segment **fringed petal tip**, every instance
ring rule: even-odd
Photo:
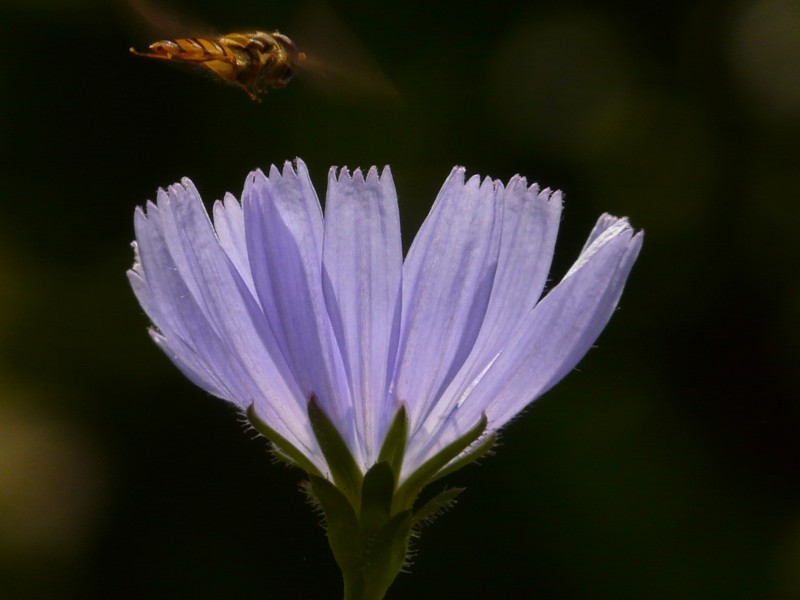
[[[485,177],[481,180],[479,175],[474,175],[467,179],[465,166],[454,166],[445,183],[451,185],[460,183],[463,188],[478,189],[482,192],[487,192],[490,185],[493,192],[509,191],[517,194],[521,193],[533,198],[539,198],[546,201],[555,202],[561,205],[563,201],[563,192],[559,190],[553,190],[548,187],[543,188],[536,182],[528,183],[527,178],[518,174],[512,176],[506,184],[502,180]]]
[[[136,206],[134,210],[134,222],[147,219],[147,214],[152,206],[155,211],[155,206],[151,200],[146,200],[143,206]]]
[[[363,170],[359,167],[355,168],[351,173],[350,169],[346,166],[339,167],[333,166],[329,169],[328,178],[329,184],[336,183],[373,183],[383,183],[385,179],[391,180],[391,168],[386,164],[379,173],[377,166],[373,166],[368,167],[366,179],[363,174]]]
[[[455,165],[452,169],[445,182],[444,187],[448,185],[459,184],[463,187],[478,189],[484,191],[490,186],[496,191],[503,188],[505,184],[500,180],[485,176],[482,178],[477,174],[471,175],[468,179],[466,167],[459,165]]]
[[[559,189],[554,190],[549,187],[542,188],[536,181],[529,184],[526,177],[519,175],[514,175],[505,187],[507,191],[518,194],[522,194],[530,198],[544,200],[544,201],[557,203],[561,206],[563,199],[563,192]]]
[[[230,193],[226,192],[222,200],[216,200],[213,205],[213,214],[216,216],[220,211],[231,210],[241,206],[237,198]]]
[[[177,183],[171,184],[165,188],[159,187],[156,193],[156,200],[147,200],[145,204],[144,211],[148,218],[158,213],[160,209],[167,210],[174,203],[180,204],[186,202],[202,202],[200,194],[191,179],[184,177]]]
[[[599,231],[598,237],[603,237],[606,235],[615,237],[621,235],[625,235],[628,239],[628,245],[641,245],[644,235],[644,230],[641,229],[637,231],[630,222],[630,218],[626,216],[618,217],[604,212],[599,219],[595,229]]]
[[[634,252],[634,260],[640,249],[643,239],[643,231],[636,232],[630,223],[628,217],[618,217],[604,212],[598,220],[582,249],[578,258],[567,273],[565,279],[579,270],[605,247],[611,244],[617,245],[622,244],[626,247],[628,252]]]
[[[144,275],[138,243],[134,240],[131,244],[134,254],[134,260],[131,268],[126,272],[129,277],[133,276],[137,277],[141,279]]]
[[[246,177],[241,196],[242,202],[252,193],[259,194],[264,191],[268,183],[269,179],[262,169],[256,168],[248,173],[247,177]],[[280,176],[273,164],[270,169],[270,174],[272,174],[274,169],[278,177]]]
[[[292,160],[286,160],[283,164],[282,170],[275,164],[270,165],[269,172],[269,177],[293,179],[297,179],[303,177],[308,177],[308,170],[306,165],[303,160],[297,157]],[[251,176],[257,173],[261,173],[263,175],[262,169],[256,169],[250,173]]]
[[[184,191],[194,195],[199,198],[199,192],[197,191],[196,187],[191,179],[187,177],[183,177],[180,181],[180,185],[183,189],[181,190],[179,187],[179,191]],[[176,186],[170,186],[172,187],[176,187],[177,183]]]
[[[583,250],[585,251],[588,247],[597,242],[606,243],[609,239],[624,235],[630,238],[634,235],[635,231],[629,221],[629,217],[618,217],[604,212],[598,219],[588,238]]]
[[[483,179],[480,184],[480,190],[485,193],[486,192],[495,192],[499,191],[503,189],[503,183],[499,180],[494,180],[486,175]],[[473,177],[477,177],[477,175]]]
[[[454,166],[450,173],[447,177],[442,187],[442,190],[446,189],[450,186],[456,185],[460,187],[465,187],[466,172],[466,168],[462,166]]]
[[[159,211],[159,206],[166,206],[168,203],[168,195],[162,188],[158,188],[156,196],[156,200],[147,200],[143,208],[139,208],[139,212],[135,214],[135,217],[140,217],[146,220],[158,215]]]
[[[249,172],[245,182],[242,196],[243,200],[249,192],[254,191],[261,193],[267,192],[280,194],[278,189],[270,186],[292,185],[297,184],[311,186],[309,171],[301,159],[297,158],[291,161],[284,161],[282,168],[275,164],[271,164],[266,174],[260,167]]]

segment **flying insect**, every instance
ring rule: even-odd
[[[208,37],[186,37],[156,41],[149,46],[149,52],[142,52],[130,47],[130,52],[138,56],[160,60],[196,64],[209,70],[221,79],[235,84],[242,88],[254,102],[259,102],[270,88],[278,89],[286,86],[306,60],[306,56],[289,37],[279,32],[252,31]]]

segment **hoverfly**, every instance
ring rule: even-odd
[[[297,69],[306,59],[305,53],[301,52],[290,38],[277,31],[272,32],[255,31],[242,33],[233,33],[211,37],[190,37],[156,41],[149,46],[149,52],[140,52],[131,47],[129,51],[138,56],[163,60],[197,64],[208,69],[222,79],[240,86],[254,102],[261,102],[261,96],[267,93],[270,88],[282,88],[291,80]]]

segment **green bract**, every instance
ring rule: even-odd
[[[481,457],[490,450],[496,439],[496,433],[489,434],[469,452],[464,452],[484,434],[487,424],[485,415],[469,431],[427,461],[398,485],[408,434],[408,420],[405,408],[401,406],[393,420],[380,452],[378,461],[363,474],[338,431],[319,405],[313,395],[308,403],[308,416],[317,441],[329,468],[329,473],[325,476],[296,448],[257,417],[251,405],[247,412],[248,418],[255,429],[271,442],[277,456],[282,460],[305,471],[309,478],[306,489],[312,500],[324,513],[328,539],[334,556],[343,574],[346,600],[380,600],[406,563],[410,540],[417,530],[447,508],[464,489],[460,488],[446,489],[415,509],[416,500],[427,485]]]

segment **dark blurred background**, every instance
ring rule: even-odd
[[[255,105],[240,91],[181,68],[133,57],[127,51],[162,37],[125,5],[95,0],[2,0],[0,7],[0,347],[0,597],[6,600],[95,598],[308,599],[341,597],[338,572],[315,516],[298,493],[299,473],[272,464],[263,441],[251,439],[230,406],[191,386],[147,338],[146,319],[127,286],[133,209],[163,185],[191,176],[209,203],[229,190],[238,195],[248,170],[302,156],[321,194],[329,165],[392,165],[408,245],[452,165],[505,180],[516,173],[567,192],[554,278],[565,272],[599,213],[624,214],[647,232],[644,249],[611,325],[576,371],[507,429],[495,456],[450,478],[467,489],[458,506],[433,524],[418,541],[411,573],[401,576],[387,598],[690,599],[800,598],[800,418],[797,367],[800,344],[800,296],[797,183],[800,164],[800,4],[796,0],[544,2],[331,2],[326,10],[339,24],[306,26],[318,7],[286,1],[175,2],[169,7],[220,32],[254,28],[308,31],[323,60],[352,66],[354,84],[320,89],[304,76]]]

